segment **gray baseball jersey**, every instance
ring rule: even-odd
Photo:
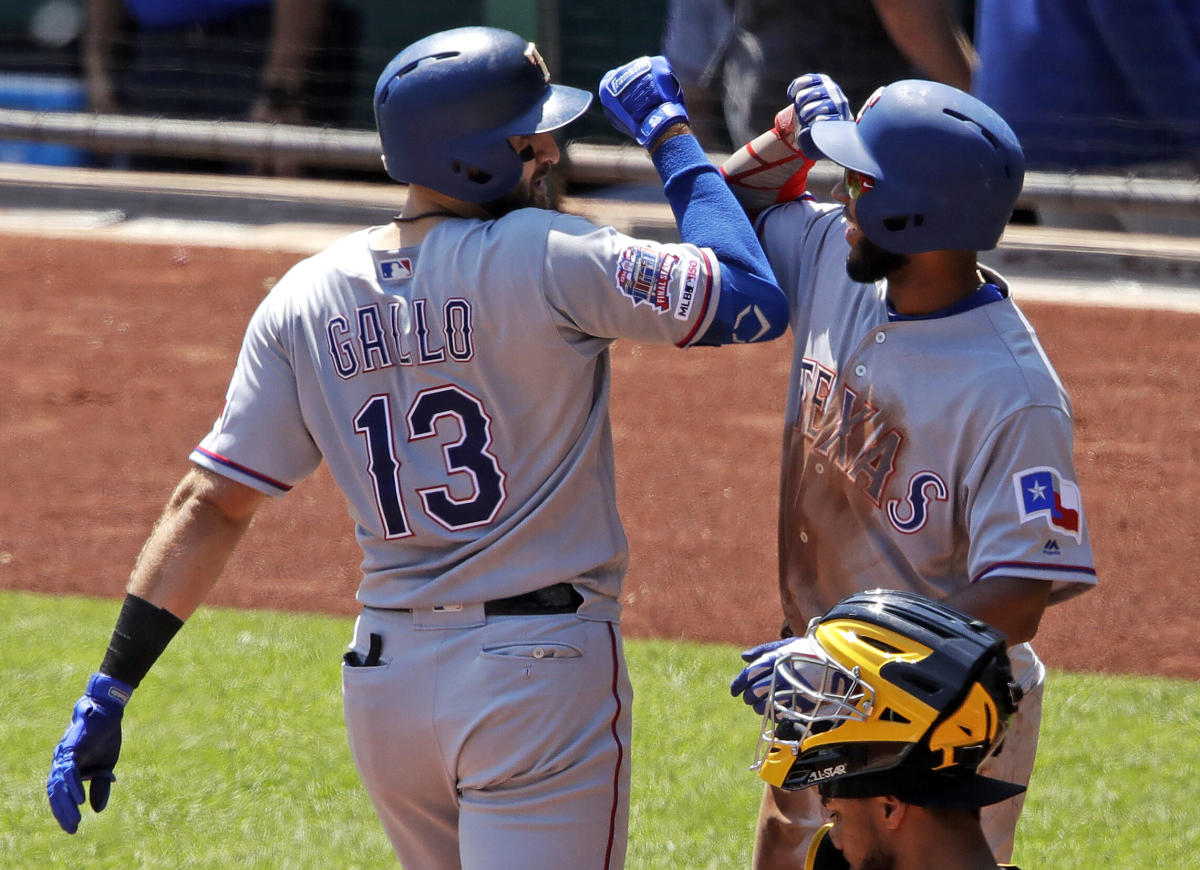
[[[1067,394],[1031,328],[995,273],[985,275],[1005,298],[948,316],[928,319],[889,319],[885,282],[863,286],[845,272],[847,248],[840,208],[799,201],[768,210],[759,221],[764,247],[790,303],[795,346],[788,397],[781,495],[781,581],[786,614],[800,626],[852,592],[870,587],[905,588],[940,599],[966,585],[999,576],[1027,577],[1052,582],[1051,602],[1077,594],[1097,581],[1074,465],[1071,408]]]
[[[610,384],[608,349],[616,337],[686,346],[703,336],[716,315],[721,271],[710,249],[642,241],[554,212],[526,209],[493,221],[451,219],[434,226],[416,248],[373,251],[368,230],[350,235],[292,269],[269,294],[251,319],[222,414],[192,455],[193,462],[271,495],[282,495],[324,460],[346,499],[364,555],[360,613],[342,672],[344,713],[351,753],[389,840],[405,867],[551,870],[566,867],[622,867],[627,833],[632,694],[617,619],[628,548],[617,511],[608,403]],[[484,603],[570,582],[585,599],[574,613],[495,613]]]
[[[589,599],[580,613],[613,620],[628,548],[616,508],[609,414],[609,347],[616,337],[685,346],[704,333],[713,316],[721,273],[708,249],[643,241],[558,213],[526,208],[495,222],[451,219],[434,228],[419,247],[395,251],[371,251],[365,229],[294,267],[267,296],[250,323],[221,417],[190,457],[195,463],[274,496],[284,494],[324,459],[348,502],[364,557],[359,600],[373,607],[432,607],[508,597],[572,578]]]
[[[1073,459],[1073,428],[1069,398],[1030,326],[1011,298],[1002,277],[984,270],[1000,298],[941,317],[912,320],[890,316],[886,282],[859,284],[846,275],[847,245],[841,207],[802,199],[766,210],[757,221],[763,247],[790,304],[794,351],[786,412],[780,498],[780,586],[785,616],[798,630],[847,595],[869,588],[907,589],[940,599],[967,585],[1005,576],[1040,579],[1052,584],[1051,601],[1059,601],[1090,588],[1097,580]],[[1028,695],[1010,729],[1003,752],[985,763],[984,773],[1027,784],[1034,764],[1045,669],[1028,643],[1010,649],[1014,672]],[[764,799],[801,829],[813,832],[824,822],[815,790],[783,792],[768,789]],[[996,855],[1008,857],[1023,797],[983,809],[984,830]]]

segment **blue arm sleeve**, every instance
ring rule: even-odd
[[[663,141],[651,156],[664,184],[664,192],[674,214],[682,241],[711,249],[721,264],[721,291],[713,323],[697,343],[703,345],[772,340],[782,335],[788,324],[788,307],[786,297],[776,282],[751,225],[716,167],[711,164],[696,139],[690,135],[678,135]]]

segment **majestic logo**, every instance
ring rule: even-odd
[[[1047,540],[1042,549],[1042,554],[1049,556],[1061,556],[1061,550],[1056,539],[1051,538]]]
[[[383,280],[404,280],[412,277],[413,273],[412,261],[408,258],[398,258],[392,259],[382,260],[379,265],[380,274]]]
[[[632,299],[635,307],[641,304],[648,304],[660,314],[670,309],[669,282],[680,259],[677,255],[649,246],[630,246],[623,250],[617,261],[616,284],[622,294]]]
[[[1053,530],[1072,536],[1077,543],[1082,539],[1082,507],[1079,488],[1075,483],[1062,477],[1055,469],[1043,466],[1027,469],[1016,473],[1012,476],[1021,522],[1025,523],[1043,516]]]

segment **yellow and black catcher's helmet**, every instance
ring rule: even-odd
[[[888,794],[925,806],[985,806],[1021,792],[1024,787],[979,776],[977,766],[998,749],[1021,694],[1013,678],[1003,635],[983,622],[920,594],[876,589],[848,597],[810,624],[801,649],[777,660],[755,763],[760,776],[772,785],[793,790],[818,785],[827,796],[854,797]]]

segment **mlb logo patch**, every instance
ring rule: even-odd
[[[411,258],[394,258],[379,261],[379,271],[381,279],[394,281],[411,278],[414,273]]]
[[[680,257],[665,251],[647,246],[629,246],[618,257],[616,276],[616,285],[622,294],[632,299],[635,307],[642,304],[649,305],[660,314],[670,309],[669,283]]]
[[[1043,516],[1051,529],[1071,536],[1078,544],[1082,536],[1082,505],[1078,486],[1073,482],[1062,477],[1055,469],[1048,467],[1037,467],[1014,473],[1013,480],[1021,522],[1025,523]]]
[[[688,257],[684,285],[674,311],[674,318],[681,320],[687,320],[691,313],[696,296],[700,267],[699,260]]]

